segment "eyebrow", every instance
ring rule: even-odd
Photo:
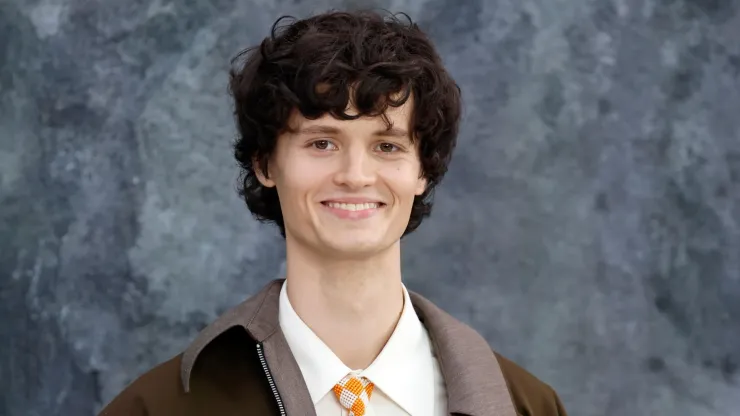
[[[313,125],[298,130],[298,134],[337,134],[341,133],[341,129],[327,125]],[[398,128],[392,127],[391,128],[375,131],[372,135],[384,137],[409,138],[409,134],[406,130]]]

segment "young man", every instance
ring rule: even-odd
[[[140,376],[100,413],[107,416],[270,415],[438,416],[452,414],[478,416],[566,416],[556,392],[530,374],[493,351],[482,337],[417,294],[408,292],[402,283],[400,237],[414,230],[430,212],[432,192],[445,173],[456,142],[461,107],[459,89],[444,67],[428,38],[414,24],[368,12],[334,13],[320,15],[279,28],[257,48],[245,52],[246,62],[230,75],[239,134],[234,153],[243,170],[240,193],[257,219],[276,223],[285,239],[287,256],[286,279],[271,282],[259,293],[224,314],[200,334],[184,353]]]

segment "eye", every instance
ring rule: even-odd
[[[328,140],[324,139],[320,139],[320,140],[313,141],[311,144],[315,149],[324,151],[325,150],[333,150],[337,147],[336,146]]]
[[[377,148],[380,152],[387,153],[391,153],[399,150],[399,147],[392,143],[384,142],[385,143],[380,143],[377,147]]]

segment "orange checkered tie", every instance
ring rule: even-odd
[[[371,396],[375,386],[366,377],[359,377],[349,374],[343,378],[340,382],[335,385],[333,390],[339,401],[342,406],[349,411],[349,416],[364,416]]]

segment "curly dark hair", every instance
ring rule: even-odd
[[[370,11],[342,12],[332,11],[302,20],[287,16],[279,18],[272,27],[271,35],[263,40],[260,45],[244,50],[234,58],[230,76],[229,89],[234,101],[238,136],[234,146],[234,155],[241,169],[238,191],[257,220],[276,223],[285,237],[284,222],[276,189],[262,186],[255,174],[255,160],[266,176],[269,158],[275,148],[277,137],[289,128],[287,124],[292,112],[297,109],[304,117],[314,120],[328,113],[337,119],[350,120],[365,116],[382,116],[386,122],[385,111],[389,105],[395,107],[403,105],[409,97],[414,96],[410,125],[413,141],[417,140],[422,172],[428,183],[425,193],[415,198],[404,236],[416,229],[431,211],[433,191],[445,174],[457,140],[461,111],[460,89],[449,74],[428,37],[405,13],[395,15]],[[345,113],[351,94],[357,113],[352,115]]]

